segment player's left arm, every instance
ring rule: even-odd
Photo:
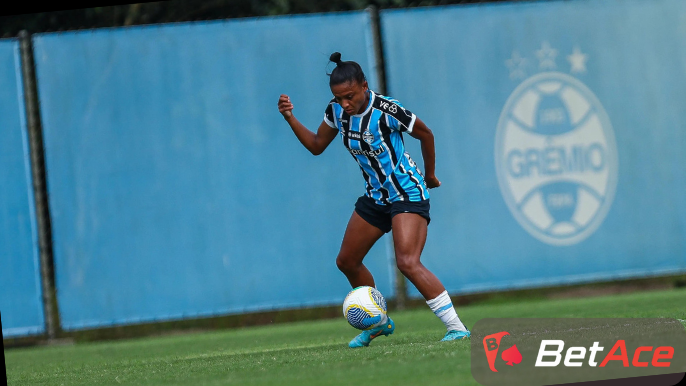
[[[425,174],[424,178],[427,186],[429,189],[438,187],[442,184],[435,175],[435,151],[434,136],[431,130],[427,127],[425,123],[418,118],[416,118],[412,130],[409,134],[420,141],[423,160],[425,168]]]

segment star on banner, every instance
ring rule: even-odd
[[[506,60],[505,62],[506,66],[510,69],[510,79],[524,78],[526,75],[524,69],[527,59],[521,57],[517,51],[513,51],[512,58]]]
[[[578,46],[575,46],[572,54],[566,57],[571,65],[571,73],[586,73],[586,63],[588,55],[581,52]]]
[[[547,41],[542,43],[541,49],[536,51],[536,55],[539,60],[539,65],[540,69],[556,69],[555,59],[558,51],[555,49],[551,48],[550,44]]]

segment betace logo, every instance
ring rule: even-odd
[[[560,339],[543,339],[540,343],[534,367],[556,367],[561,364],[565,367],[582,367],[586,365],[590,367],[605,367],[612,361],[616,361],[623,367],[670,367],[676,349],[672,346],[654,346],[642,345],[635,348],[632,353],[628,348],[625,339],[617,339],[605,355],[600,354],[606,349],[601,346],[599,341],[594,341],[592,345],[587,348],[583,346],[565,348],[565,341]],[[483,344],[489,368],[492,372],[498,372],[495,365],[503,336],[511,335],[505,331],[484,336]],[[508,366],[513,366],[522,362],[522,355],[515,344],[501,352],[501,358]]]

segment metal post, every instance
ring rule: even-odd
[[[377,7],[372,5],[366,9],[370,16],[375,58],[375,69],[377,77],[379,83],[378,90],[381,94],[387,95],[386,75],[383,48],[381,36],[380,17]],[[387,239],[386,246],[389,264],[393,265],[389,268],[394,274],[394,280],[391,281],[395,283],[395,301],[396,309],[401,310],[406,308],[407,300],[407,288],[406,279],[397,267],[395,257],[392,233],[386,236]]]
[[[1,362],[0,365],[0,377],[4,377],[5,381],[6,386],[7,385],[7,381],[6,368],[4,352],[4,338],[2,334],[2,329],[1,312],[0,314],[0,336],[2,343],[1,345],[2,351],[0,355]]]
[[[374,50],[375,56],[375,68],[377,79],[379,83],[377,91],[383,95],[387,94],[384,62],[382,41],[381,41],[380,18],[378,10],[376,6],[371,5],[366,9],[370,16]]]
[[[29,140],[32,176],[37,220],[43,302],[47,335],[50,340],[55,339],[58,327],[58,318],[55,291],[52,247],[51,224],[47,195],[43,141],[38,98],[32,45],[30,36],[27,31],[23,30],[19,33],[23,82]]]

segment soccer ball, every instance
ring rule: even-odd
[[[387,309],[386,302],[382,294],[375,288],[367,286],[360,286],[348,293],[343,304],[343,314],[351,326],[361,330],[367,330],[386,323],[387,321]]]

